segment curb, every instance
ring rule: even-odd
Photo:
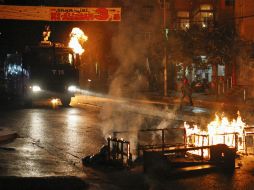
[[[36,177],[27,177],[7,176],[0,176],[0,189],[11,190],[15,189],[24,190],[76,190],[84,190],[88,189],[89,186],[87,182],[80,178],[75,176],[56,176]]]
[[[18,136],[17,132],[6,129],[1,129],[0,127],[0,143],[2,143],[13,140],[18,137]]]
[[[206,99],[206,100],[201,98],[195,97],[192,98],[194,106],[201,106],[209,108],[220,107],[226,107],[230,108],[234,107],[238,107],[238,109],[253,109],[254,105],[254,103],[234,102],[233,103],[229,101],[222,100]],[[181,98],[172,96],[170,97],[150,96],[150,100],[155,100],[159,101],[161,100],[164,102],[175,104],[180,104],[180,99]],[[189,100],[184,100],[187,101]]]
[[[192,101],[193,99],[194,106],[204,107],[209,109],[220,108],[229,108],[229,109],[233,108],[237,108],[239,110],[243,110],[241,109],[248,110],[253,110],[254,105],[254,101],[253,103],[249,103],[245,102],[246,103],[234,101],[236,102],[234,102],[223,100],[210,99],[208,96],[207,99],[206,99],[195,97],[193,97]],[[167,104],[180,105],[180,97],[172,96],[165,97],[153,95],[147,96],[147,98],[152,101],[155,101],[154,104]],[[89,102],[89,100],[86,100],[89,95],[79,95],[76,100],[76,103],[82,104],[83,105],[96,107],[100,108],[102,106],[95,101],[93,102]],[[139,100],[133,100],[134,102],[138,102],[143,100],[141,99]]]

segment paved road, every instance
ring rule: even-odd
[[[105,135],[110,132],[109,128],[116,130],[131,129],[131,126],[144,126],[151,125],[163,127],[169,124],[165,121],[170,121],[178,115],[175,109],[163,110],[160,108],[145,104],[141,104],[135,105],[129,102],[122,102],[118,104],[106,101],[99,106],[95,104],[80,104],[73,108],[66,108],[53,109],[49,107],[43,107],[30,109],[4,110],[0,111],[0,120],[1,128],[8,128],[18,131],[19,137],[15,141],[0,146],[0,176],[44,177],[47,176],[79,176],[90,184],[89,189],[177,189],[252,189],[254,182],[253,176],[254,170],[253,157],[250,156],[241,160],[243,164],[241,168],[236,170],[235,174],[230,176],[223,174],[219,172],[200,175],[193,175],[179,179],[172,180],[169,176],[156,176],[144,175],[141,168],[135,168],[129,171],[101,170],[94,170],[90,168],[83,169],[79,160],[84,156],[96,153],[105,142]],[[177,116],[180,119],[184,119],[201,118],[199,114],[203,112],[203,109],[186,107],[185,111],[191,114]],[[202,115],[207,119],[206,114]],[[144,120],[144,117],[149,119]]]
[[[18,132],[19,137],[12,143],[8,144],[8,147],[14,147],[14,150],[6,150],[0,151],[0,154],[8,155],[9,154],[17,156],[16,163],[20,170],[18,174],[28,176],[47,175],[47,172],[65,175],[66,171],[58,164],[54,164],[54,170],[51,166],[47,167],[47,164],[43,163],[43,160],[48,160],[49,164],[54,163],[55,160],[78,164],[84,155],[91,154],[96,150],[104,143],[104,139],[102,138],[96,116],[97,115],[92,112],[77,108],[62,109],[40,108],[33,109],[22,109],[5,111],[1,111],[0,123],[2,128],[9,128]],[[6,172],[0,172],[0,175],[6,175]],[[37,166],[38,163],[39,167],[34,170],[33,166]],[[72,173],[75,174],[75,170],[72,168]],[[13,165],[13,160],[8,164]],[[8,170],[12,175],[13,170]],[[21,159],[19,162],[19,157],[23,157]]]

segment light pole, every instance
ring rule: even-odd
[[[167,38],[166,34],[167,36],[166,20],[166,0],[164,0],[163,13],[163,30],[164,30],[163,34],[165,35],[164,37],[165,39],[164,44],[165,42],[164,47],[164,59],[165,57],[164,66],[164,96],[167,96],[168,95],[167,90],[167,78],[168,80],[167,71],[167,65],[168,61],[167,52]]]

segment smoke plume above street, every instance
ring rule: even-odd
[[[118,99],[123,99],[124,103],[120,105],[109,103],[104,106],[101,112],[102,125],[102,131],[105,137],[117,131],[133,131],[127,135],[120,134],[118,138],[126,138],[125,140],[131,141],[132,146],[137,142],[137,131],[143,128],[155,128],[162,125],[158,123],[152,125],[145,121],[146,117],[158,117],[163,119],[172,119],[175,117],[175,113],[165,112],[164,107],[163,109],[156,107],[151,104],[139,104],[132,101],[135,99],[140,99],[145,100],[149,86],[149,82],[147,77],[148,69],[146,64],[148,60],[146,56],[149,48],[148,44],[143,36],[145,32],[150,31],[149,25],[144,25],[142,20],[134,16],[122,21],[119,25],[119,31],[117,36],[113,37],[112,42],[112,48],[115,56],[120,64],[112,77],[108,94],[112,97]],[[150,22],[152,24],[158,24],[156,20],[151,15]]]

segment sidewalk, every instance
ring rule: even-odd
[[[242,109],[253,110],[254,108],[254,99],[248,99],[244,101],[239,97],[231,97],[231,98],[223,96],[218,96],[213,94],[201,93],[193,93],[192,97],[194,105],[195,106],[203,107],[208,108],[228,108],[228,109],[232,108],[236,108],[242,110]],[[175,92],[170,94],[166,97],[156,94],[150,94],[152,93],[147,94],[147,97],[152,100],[162,101],[166,103],[166,102],[170,104],[180,104],[180,100],[181,94],[180,92]],[[185,104],[188,104],[188,98],[185,99]]]
[[[141,97],[136,99],[130,99],[127,97],[120,98],[116,98],[105,95],[98,96],[95,94],[77,94],[75,97],[75,102],[84,103],[88,105],[100,107],[105,101],[121,103],[126,103],[124,100],[132,101],[138,103],[144,103],[144,102],[148,103],[147,100],[150,101],[149,103],[157,105],[176,105],[180,106],[181,93],[175,91],[168,94],[168,96],[163,96],[162,93],[150,92],[143,92]],[[218,96],[214,94],[202,93],[193,93],[192,96],[194,106],[204,108],[211,109],[217,111],[225,109],[226,110],[239,111],[243,110],[248,111],[254,111],[254,99],[248,99],[245,101],[242,100],[242,97],[234,97]],[[188,97],[184,101],[184,105],[188,105]],[[94,97],[92,99],[87,97]]]

